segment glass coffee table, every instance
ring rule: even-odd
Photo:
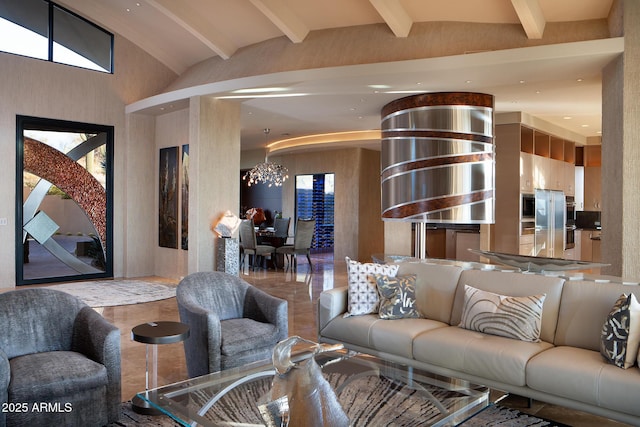
[[[322,368],[323,375],[331,385],[352,426],[444,426],[457,425],[489,405],[489,389],[460,380],[439,376],[367,355],[341,350],[316,355],[316,361]],[[258,408],[262,399],[270,390],[275,371],[270,361],[263,361],[191,379],[151,390],[141,392],[136,395],[184,426],[266,426]],[[292,361],[298,362],[310,357],[310,352],[300,351],[292,355]]]

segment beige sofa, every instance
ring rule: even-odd
[[[375,355],[424,369],[434,373],[456,377],[508,392],[588,412],[635,425],[640,425],[640,369],[636,366],[625,370],[605,362],[599,351],[601,330],[606,317],[621,294],[632,292],[640,298],[640,287],[592,280],[566,280],[560,277],[459,267],[455,265],[435,264],[424,262],[401,262],[398,275],[416,274],[416,304],[424,318],[414,319],[383,320],[374,314],[343,318],[347,305],[347,287],[323,291],[319,299],[318,322],[319,341],[330,343],[343,343],[346,348]],[[458,328],[464,301],[464,284],[487,291],[510,296],[526,296],[546,293],[543,309],[540,342],[525,342]]]

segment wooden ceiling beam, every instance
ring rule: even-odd
[[[221,33],[215,30],[211,24],[200,14],[190,7],[184,2],[177,2],[174,0],[145,0],[149,5],[155,8],[190,33],[223,59],[228,59],[235,53],[238,48],[233,42]]]
[[[410,31],[413,23],[412,19],[400,3],[400,0],[370,0],[371,5],[372,4],[383,19],[397,37],[408,37]]]
[[[544,16],[538,0],[511,0],[513,6],[524,29],[526,34],[529,39],[541,39],[543,35],[546,23],[546,20]]]
[[[282,0],[250,0],[253,5],[259,10],[275,25],[294,43],[301,43],[305,39],[309,32],[309,28],[292,12]]]

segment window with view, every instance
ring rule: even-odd
[[[0,1],[0,51],[31,57],[108,73],[113,72],[113,35],[103,29],[54,3],[45,0]]]

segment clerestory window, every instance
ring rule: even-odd
[[[113,35],[105,30],[64,8],[47,0],[2,0],[0,4],[0,51],[109,73],[113,73]]]

